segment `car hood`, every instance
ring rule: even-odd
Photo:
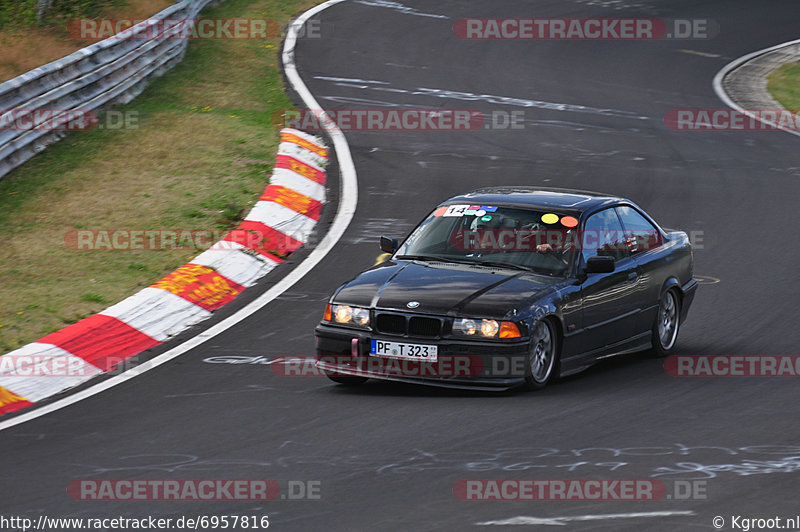
[[[520,271],[488,267],[437,262],[389,261],[382,265],[361,274],[341,287],[333,297],[335,303],[383,309],[393,309],[424,314],[482,316],[500,318],[511,317],[532,305],[535,300],[550,292],[556,284],[563,281]],[[411,310],[407,304],[413,301],[420,304]]]

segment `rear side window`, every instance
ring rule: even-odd
[[[582,237],[582,254],[584,262],[594,256],[612,256],[618,261],[629,256],[628,249],[628,244],[618,217],[614,209],[609,208],[592,215],[586,220]]]
[[[650,250],[659,247],[662,243],[661,235],[657,228],[641,214],[633,208],[629,206],[621,206],[616,209],[623,224],[626,236],[629,240],[631,253],[635,254]]]

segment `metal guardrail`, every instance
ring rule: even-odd
[[[214,0],[181,0],[150,18],[118,34],[0,84],[0,178],[66,135],[65,131],[56,131],[52,124],[67,125],[76,118],[76,114],[95,112],[110,105],[129,102],[141,92],[150,80],[162,74],[181,61],[187,47],[187,39],[179,37],[201,10]],[[184,25],[158,23],[163,19],[187,19]],[[8,127],[24,122],[26,127]]]

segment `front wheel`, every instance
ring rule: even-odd
[[[665,292],[661,299],[658,310],[655,322],[652,329],[652,345],[651,354],[655,357],[663,357],[668,355],[674,347],[677,338],[680,322],[680,305],[678,297],[674,290],[670,289]]]
[[[552,326],[548,320],[540,320],[535,326],[527,358],[525,381],[526,388],[530,390],[536,390],[544,388],[553,378],[557,367],[557,338]]]

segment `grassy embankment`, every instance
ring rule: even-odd
[[[796,113],[800,112],[800,62],[785,64],[768,76],[768,90],[773,97],[787,109],[793,110]]]
[[[279,65],[280,35],[268,40],[232,39],[191,41],[184,61],[152,84],[134,102],[116,109],[132,119],[125,128],[75,132],[0,180],[0,353],[6,352],[99,311],[145,287],[190,259],[197,251],[190,249],[143,251],[77,251],[65,245],[65,235],[74,229],[223,230],[236,226],[241,213],[250,208],[268,182],[278,141],[278,130],[271,122],[278,111],[293,107],[285,95]],[[291,17],[319,2],[315,0],[228,0],[204,12],[203,17],[275,19],[284,27]]]
[[[111,19],[136,20],[147,18],[173,4],[172,0],[73,0],[72,4],[63,1],[58,4],[59,10],[48,17],[40,24],[36,22],[35,0],[10,0],[7,4],[0,6],[0,81],[10,79],[30,70],[60,58],[92,43],[91,41],[80,41],[73,38],[68,30],[67,20],[81,17]]]

